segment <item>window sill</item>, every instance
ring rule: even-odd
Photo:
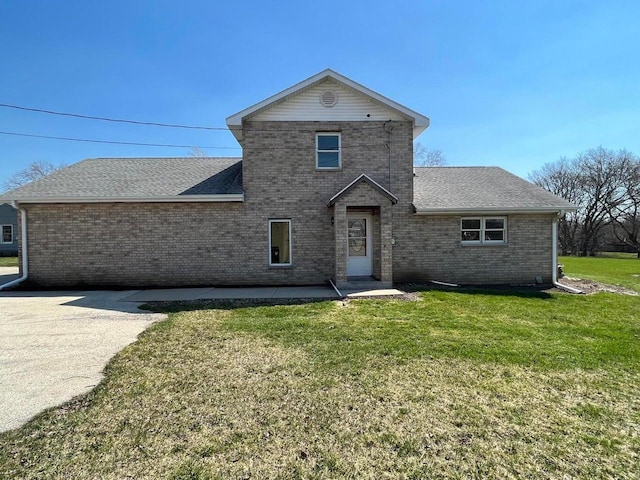
[[[322,168],[316,167],[316,169],[314,169],[318,172],[333,171],[340,171],[343,169],[340,167]]]
[[[283,269],[289,269],[293,268],[293,264],[284,264],[280,265],[276,264],[271,264],[267,267],[270,269],[277,269],[275,270]]]

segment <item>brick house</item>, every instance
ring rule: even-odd
[[[556,221],[562,211],[574,209],[569,203],[501,169],[472,167],[437,167],[413,168],[413,140],[429,126],[429,119],[329,69],[227,118],[227,125],[242,147],[242,158],[87,159],[2,196],[19,208],[26,230],[20,258],[26,259],[28,282],[44,286],[88,286],[286,285],[319,284],[332,278],[339,287],[364,278],[386,285],[396,282],[437,280],[468,284],[525,284],[554,281]]]

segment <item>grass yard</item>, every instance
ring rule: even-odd
[[[583,257],[563,256],[559,258],[559,263],[564,264],[564,272],[566,276],[595,280],[603,283],[625,287],[635,291],[640,292],[640,261],[635,254],[615,253],[612,253],[597,257]]]
[[[17,267],[18,265],[18,257],[4,257],[0,256],[0,267]]]
[[[640,302],[637,297],[611,294],[580,296],[559,293],[471,291],[422,291],[420,301],[366,300],[279,306],[185,306],[172,308],[169,319],[152,327],[110,362],[105,380],[90,394],[47,412],[20,429],[0,435],[0,478],[161,478],[184,479],[254,478],[639,478],[640,469]]]

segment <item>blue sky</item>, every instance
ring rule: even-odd
[[[6,0],[0,4],[0,103],[73,113],[147,121],[223,127],[228,116],[328,67],[431,118],[431,127],[417,139],[426,147],[441,150],[450,165],[497,165],[524,177],[543,164],[600,145],[614,149],[625,148],[640,155],[640,1],[418,1],[230,2],[206,1],[30,1]],[[75,119],[0,108],[0,131],[117,141],[205,146],[211,156],[237,156],[242,153],[230,132],[169,129]],[[141,156],[187,156],[189,149],[104,145],[0,135],[0,182],[37,159],[69,164],[88,157]]]

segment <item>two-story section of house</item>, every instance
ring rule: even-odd
[[[413,139],[428,127],[429,119],[332,71],[325,71],[228,118],[227,124],[243,147],[243,182],[246,208],[254,223],[268,228],[270,241],[268,278],[299,283],[312,283],[333,277],[340,286],[351,277],[375,278],[390,286],[393,279],[393,222],[402,222],[413,213]],[[257,256],[264,255],[264,245],[256,244]]]
[[[2,196],[17,206],[26,226],[19,234],[26,239],[27,250],[21,252],[22,273],[30,283],[47,286],[81,286],[292,285],[319,284],[331,279],[339,286],[369,279],[386,286],[394,282],[436,280],[472,284],[490,284],[552,282],[555,269],[556,219],[573,205],[501,169],[471,167],[413,168],[413,140],[429,126],[429,119],[333,71],[328,69],[227,118],[227,125],[242,147],[242,158],[168,158],[88,159]]]

